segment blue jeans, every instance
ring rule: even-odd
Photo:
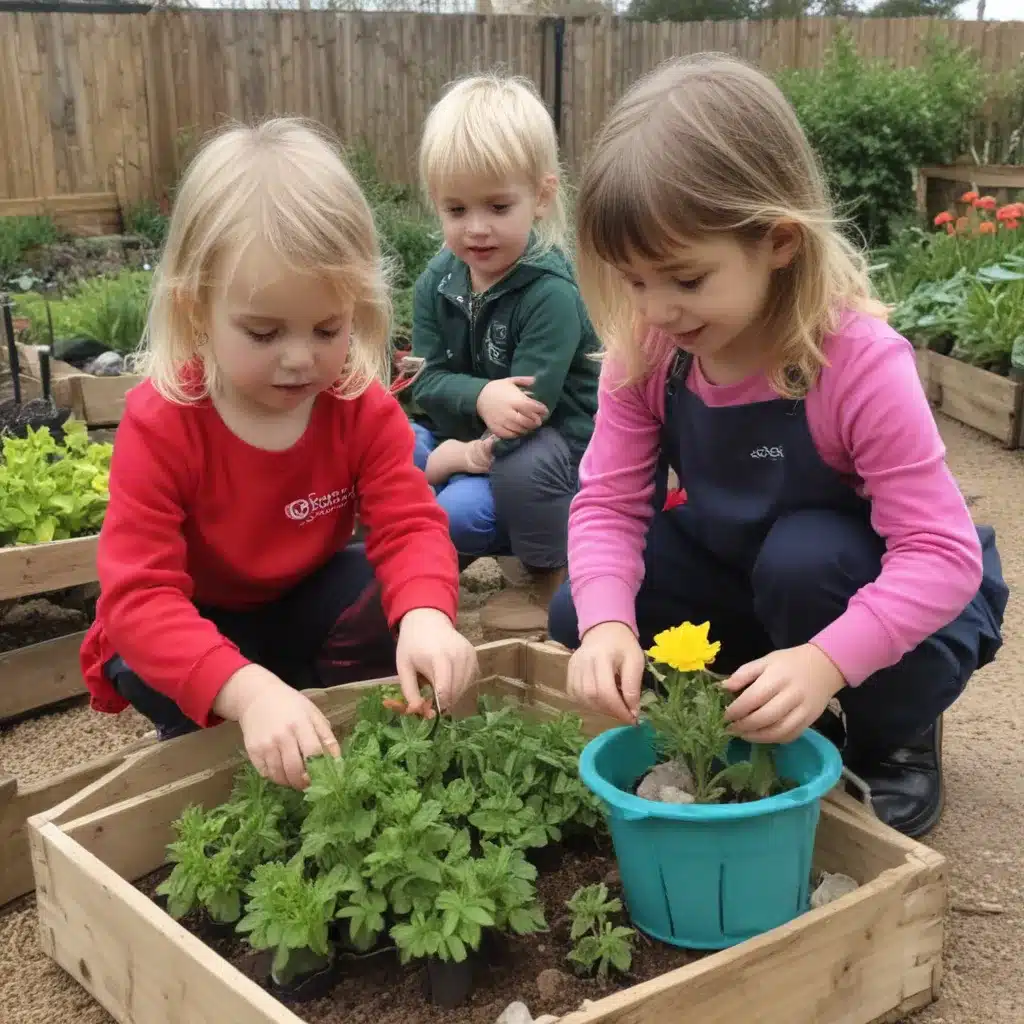
[[[582,452],[575,450],[555,428],[544,426],[530,435],[510,451],[495,458],[489,474],[457,474],[435,489],[436,497],[448,516],[452,541],[460,555],[471,559],[483,555],[513,555],[532,569],[560,569],[565,566],[569,507],[578,487],[578,465]],[[414,462],[422,470],[437,441],[428,427],[413,423],[415,439]]]
[[[485,474],[455,474],[435,489],[437,500],[448,516],[451,540],[460,555],[477,556],[506,553],[508,549],[508,535],[499,526],[495,504],[489,476]],[[413,423],[413,430],[415,435],[414,462],[421,470],[425,469],[427,460],[437,443],[431,431],[419,424]]]

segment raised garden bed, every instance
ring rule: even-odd
[[[991,436],[1010,449],[1019,448],[1021,441],[1021,413],[1024,400],[1024,382],[978,368],[931,350],[918,349],[916,355],[919,375],[930,403],[935,410]]]
[[[322,1015],[325,1000],[289,1007],[174,920],[141,889],[164,864],[174,822],[190,804],[212,808],[229,798],[240,763],[241,732],[227,724],[135,753],[106,777],[29,822],[42,944],[49,955],[83,985],[118,1021],[148,1024],[185,1020],[245,1021],[249,1024],[309,1024],[343,1019]],[[590,982],[588,1003],[580,1009],[581,981],[546,1002],[563,1024],[686,1019],[716,1024],[745,1019],[755,1004],[762,1024],[788,1024],[812,1020],[825,1024],[856,1024],[897,1019],[938,997],[947,888],[944,858],[882,826],[850,798],[833,792],[823,803],[814,856],[816,870],[845,873],[859,882],[858,890],[757,938],[687,963],[685,953],[654,967],[666,971],[651,978],[637,953],[637,971],[648,979],[617,989]],[[495,1021],[512,991],[537,1010],[538,956],[550,950],[549,970],[568,972],[557,924],[558,906],[545,909],[552,932],[530,937],[527,972],[508,989],[480,984],[467,1004],[445,1014],[423,1001],[408,1003],[418,968],[391,966],[377,1001],[361,1017],[357,1007],[347,1006],[345,1021]],[[480,647],[481,692],[512,697],[528,716],[548,717],[576,707],[563,692],[568,654],[547,645],[505,641]],[[587,854],[565,853],[561,868],[540,868],[558,903],[569,886],[606,870],[599,848]],[[358,701],[375,682],[315,692],[314,696],[341,736],[352,726]],[[583,730],[593,736],[614,723],[586,713]],[[491,974],[516,969],[499,949],[491,957]],[[455,709],[457,717],[475,711],[477,692]],[[365,965],[352,977],[351,985],[367,985]]]

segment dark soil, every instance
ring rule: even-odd
[[[37,643],[87,629],[93,618],[95,603],[95,588],[87,585],[53,592],[46,597],[35,596],[0,602],[0,654]]]
[[[579,887],[605,881],[613,895],[622,895],[611,848],[589,848],[543,851],[537,887],[550,930],[534,936],[500,938],[485,945],[474,990],[465,1004],[445,1011],[424,999],[425,967],[413,964],[402,967],[391,949],[363,959],[342,959],[332,991],[325,997],[302,1003],[281,999],[295,1014],[311,1024],[493,1024],[508,1004],[517,1000],[524,1002],[535,1017],[545,1014],[564,1015],[579,1008],[583,999],[595,1001],[611,993],[658,976],[694,961],[701,954],[658,943],[637,932],[631,973],[602,985],[597,980],[576,977],[566,956],[572,947],[569,935],[570,922],[565,904]],[[268,989],[270,952],[255,952],[196,912],[180,923],[249,977]],[[139,889],[162,904],[154,891],[170,870],[165,867],[136,883]]]
[[[142,240],[131,236],[114,235],[94,238],[76,238],[40,247],[27,253],[24,262],[35,275],[61,292],[88,278],[116,274],[125,269],[141,269],[147,264],[152,266],[156,258],[156,252]]]

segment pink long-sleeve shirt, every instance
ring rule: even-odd
[[[899,659],[964,610],[981,585],[981,547],[969,511],[945,461],[945,450],[919,380],[912,345],[879,318],[847,313],[837,331],[825,339],[826,366],[806,398],[807,421],[817,453],[871,503],[871,524],[886,543],[880,575],[852,596],[844,613],[812,639],[854,686]],[[653,514],[654,477],[665,410],[666,378],[675,352],[669,349],[643,381],[623,387],[621,369],[607,359],[602,371],[595,431],[580,468],[580,489],[571,507],[568,543],[569,572],[580,635],[606,620],[624,622],[636,633],[635,599],[643,578],[646,529]],[[693,360],[686,384],[709,407],[747,404],[777,397],[762,373],[734,385],[718,386],[709,383]]]

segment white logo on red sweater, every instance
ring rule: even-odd
[[[303,498],[296,499],[285,506],[285,515],[291,520],[303,525],[323,516],[336,512],[351,502],[355,497],[354,487],[342,490],[336,490],[320,495],[312,493]]]

